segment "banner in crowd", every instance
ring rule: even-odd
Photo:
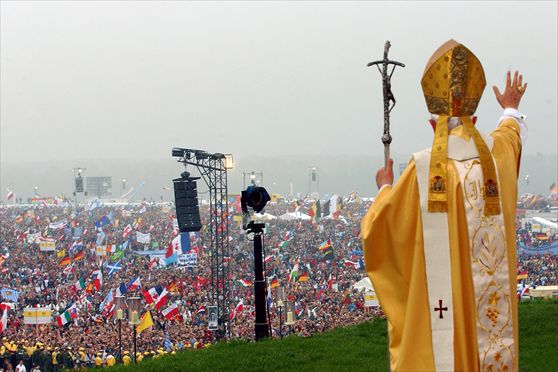
[[[149,244],[151,240],[150,237],[150,233],[144,234],[140,232],[137,232],[137,241],[138,243]]]
[[[53,230],[63,229],[68,224],[66,219],[63,219],[63,220],[56,222],[51,223],[49,224],[49,228]]]
[[[517,244],[517,249],[519,254],[534,255],[540,255],[547,254],[558,255],[558,240],[545,246],[539,247],[530,247],[520,243]]]
[[[375,292],[371,291],[367,291],[364,295],[364,303],[365,307],[377,307],[379,306],[379,302],[376,295],[375,296]]]
[[[193,267],[197,266],[197,253],[193,252],[191,253],[183,254],[178,256],[177,266],[181,266],[188,267]]]
[[[56,247],[55,242],[51,241],[42,241],[44,242],[40,242],[39,245],[40,251],[47,252],[51,252],[56,250]]]
[[[33,325],[50,324],[52,321],[52,314],[50,308],[31,308],[29,307],[24,309],[24,324],[29,325]]]

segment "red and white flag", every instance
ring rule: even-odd
[[[7,313],[8,309],[6,307],[3,312],[3,314],[0,323],[0,333],[2,333],[6,328],[7,330]]]
[[[270,256],[265,257],[264,261],[265,263],[269,263],[274,257],[273,255],[268,255]]]
[[[176,304],[172,304],[161,312],[165,319],[170,320],[175,319],[178,314],[178,307]]]
[[[131,233],[132,232],[132,228],[130,224],[128,224],[124,229],[123,234],[123,238],[127,238]]]
[[[196,311],[194,315],[197,316],[197,315],[206,311],[206,309],[205,305],[203,305],[199,307]]]
[[[230,321],[232,321],[243,309],[243,298],[232,311],[230,315]]]
[[[6,198],[8,201],[12,199],[13,197],[14,199],[15,194],[14,192],[8,189],[8,194],[7,192]]]

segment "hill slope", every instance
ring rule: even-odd
[[[383,319],[375,321],[338,329],[309,338],[295,337],[287,337],[282,340],[272,339],[257,343],[238,341],[220,344],[203,350],[181,352],[174,356],[168,356],[155,360],[145,360],[132,368],[139,371],[229,370],[240,371],[275,371],[279,370],[314,371],[324,370],[351,371],[359,370],[376,371],[387,371],[386,323]],[[539,301],[520,304],[520,370],[525,371],[539,371],[558,370],[558,301]],[[129,370],[131,369],[117,366],[116,370]]]

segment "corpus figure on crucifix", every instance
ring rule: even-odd
[[[432,148],[415,153],[397,183],[393,185],[392,159],[376,173],[376,182],[380,190],[361,225],[366,268],[388,320],[391,370],[464,371],[518,370],[515,220],[517,193],[517,180],[521,151],[527,132],[524,116],[517,110],[527,85],[522,83],[522,75],[508,73],[504,93],[494,87],[496,98],[504,111],[495,130],[489,136],[477,130],[475,112],[485,86],[485,76],[481,63],[469,49],[453,39],[440,46],[427,63],[421,83],[427,106],[431,114],[430,123],[435,133]]]

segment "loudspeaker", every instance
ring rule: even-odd
[[[200,216],[197,194],[197,187],[195,179],[198,178],[179,178],[173,180],[174,188],[176,212],[179,230],[181,232],[186,232],[199,231],[202,226]]]
[[[79,176],[75,178],[75,188],[76,192],[82,192],[84,191],[83,186],[83,178],[80,176]]]

